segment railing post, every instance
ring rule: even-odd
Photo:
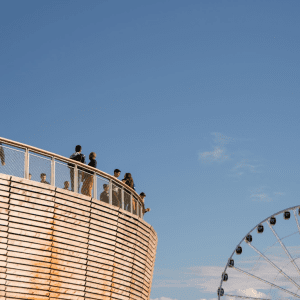
[[[97,199],[97,179],[96,174],[94,171],[93,180],[93,184],[94,188],[93,193],[93,198]]]
[[[110,178],[109,185],[109,204],[113,205],[112,204],[112,181]]]
[[[56,158],[52,157],[51,162],[51,177],[50,184],[53,186],[55,186],[55,159]]]
[[[75,163],[74,172],[74,192],[78,193],[78,169],[76,164]]]
[[[121,190],[121,208],[125,210],[124,203],[124,189],[122,185]]]
[[[29,151],[27,147],[25,150],[24,170],[24,177],[25,179],[29,179]]]
[[[131,205],[130,210],[131,214],[133,214],[133,202],[134,200],[132,195],[130,191],[130,207]]]

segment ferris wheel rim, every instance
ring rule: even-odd
[[[260,222],[249,231],[242,239],[237,245],[234,249],[231,255],[227,261],[225,268],[222,274],[223,275],[226,271],[229,265],[229,262],[232,258],[235,253],[236,249],[240,246],[247,236],[252,232],[260,225],[265,222],[266,222],[271,218],[276,216],[287,211],[295,211],[297,208],[300,209],[300,205],[296,205],[296,206],[289,207],[277,212],[277,213],[271,215]],[[221,276],[221,281],[219,286],[218,289],[219,291],[222,287],[223,279],[223,276]],[[297,225],[299,233],[300,233],[300,227],[297,221]],[[221,297],[218,293],[218,300],[220,300],[220,296]],[[251,298],[253,299],[257,299],[259,300],[261,298]],[[234,295],[227,295],[232,297]],[[225,293],[224,296],[226,296]],[[294,214],[296,217],[295,213]],[[266,300],[268,300],[267,298]],[[271,300],[270,298],[269,300]],[[300,296],[299,297],[300,299]]]

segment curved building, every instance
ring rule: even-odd
[[[1,161],[0,170],[0,299],[38,299],[42,300],[55,299],[89,300],[96,299],[149,299],[151,287],[157,242],[157,235],[153,228],[143,220],[143,202],[139,195],[116,178],[96,169],[55,154],[6,139],[0,137],[0,157]],[[92,196],[83,195],[63,187],[65,182],[73,180],[74,189],[80,191],[78,178],[81,176],[93,181]],[[108,187],[108,203],[99,200],[104,186]],[[49,179],[50,183],[40,182],[42,173]]]

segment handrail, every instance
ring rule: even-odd
[[[74,165],[76,165],[80,167],[85,171],[91,171],[91,172],[101,176],[116,183],[116,185],[121,186],[126,190],[131,192],[131,193],[138,201],[142,208],[143,206],[143,201],[141,201],[141,198],[134,189],[123,183],[122,181],[115,177],[96,168],[92,167],[88,165],[60,155],[35,147],[25,144],[8,139],[1,137],[0,138],[0,143],[4,143],[4,144],[30,151],[34,153],[43,155],[50,158],[54,158],[60,161]]]

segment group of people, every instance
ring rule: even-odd
[[[92,196],[93,182],[93,172],[87,170],[83,170],[83,167],[78,167],[77,186],[79,191],[81,182],[83,182],[81,192],[83,195]],[[112,204],[115,206],[121,207],[122,197],[122,193],[121,184],[120,186],[114,181],[112,185]],[[131,198],[130,193],[124,192],[124,210],[130,210],[132,204],[133,211],[136,212],[137,207],[135,200]],[[86,164],[85,155],[81,153],[82,148],[79,144],[75,148],[75,152],[69,158],[79,162]],[[125,173],[124,177],[121,181],[131,188],[135,190],[135,185],[131,173]],[[109,203],[109,184],[103,184],[103,191],[100,195],[100,200],[104,202]],[[89,154],[89,161],[88,165],[95,168],[97,167],[96,154],[94,151]],[[74,191],[74,166],[69,162],[71,185],[71,190]],[[0,141],[0,159],[3,166],[5,165],[5,155],[3,147]],[[143,191],[140,195],[143,205],[142,210],[143,214],[150,211],[150,208],[145,209],[144,200],[146,195]],[[40,173],[41,183],[50,184],[46,179],[46,173]],[[118,179],[121,173],[120,169],[114,169],[114,177]],[[64,181],[64,189],[69,190],[70,185],[69,181]],[[32,175],[29,172],[29,179],[31,180]]]
[[[82,167],[78,167],[78,174],[77,178],[78,182],[78,190],[80,187],[80,182],[83,182],[81,190],[81,193],[88,196],[92,197],[93,179],[93,173],[88,170],[83,171]],[[116,206],[121,207],[121,186],[119,186],[114,182],[112,185],[112,204]],[[69,158],[85,164],[86,163],[84,154],[82,154],[82,148],[79,144],[75,148],[75,152]],[[135,212],[137,208],[135,202],[128,193],[124,193],[124,209],[129,210],[131,203]],[[100,200],[104,202],[109,203],[109,184],[103,184],[103,191],[100,196]],[[135,190],[135,185],[132,177],[130,173],[125,173],[124,177],[121,181],[130,187]],[[97,167],[96,154],[94,151],[89,154],[89,161],[88,165],[95,168]],[[70,169],[71,187],[72,191],[74,191],[74,166],[71,164],[69,164]],[[144,202],[146,195],[143,191],[140,195],[143,205],[142,210],[143,214],[150,211],[150,208],[145,209]],[[119,180],[118,178],[122,172],[119,169],[114,169],[114,177]],[[65,181],[65,189],[68,189],[69,183]]]

